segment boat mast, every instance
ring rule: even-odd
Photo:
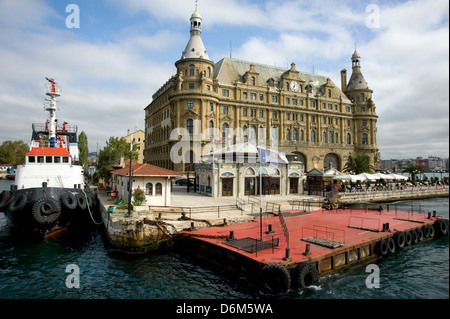
[[[50,103],[46,109],[47,112],[48,110],[50,115],[49,132],[49,141],[50,147],[55,147],[56,145],[56,101],[57,103],[56,97],[60,96],[60,86],[56,83],[54,79],[46,78],[50,83],[45,86],[46,91],[46,95],[50,97],[50,99],[44,99]]]

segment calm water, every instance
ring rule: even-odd
[[[198,299],[202,298],[235,299],[264,299],[268,297],[247,288],[245,280],[228,279],[217,272],[199,265],[175,252],[161,253],[152,253],[136,257],[121,257],[109,255],[105,247],[99,232],[95,230],[75,240],[68,233],[57,239],[37,242],[18,238],[13,235],[4,215],[0,213],[0,299],[19,298],[33,299],[54,298],[74,299],[81,298]],[[338,274],[334,274],[321,278],[318,284],[302,292],[293,291],[279,298],[288,299],[449,299],[449,237],[441,239],[416,245],[379,262],[380,272],[380,289],[370,289],[366,287],[365,282],[368,275],[363,267]],[[426,200],[407,202],[416,204],[421,203],[423,211],[437,210],[438,214],[449,218],[449,198],[439,198]],[[69,274],[65,268],[72,263],[80,268],[80,288],[66,288],[66,279]],[[0,181],[0,190],[9,189],[10,181]]]

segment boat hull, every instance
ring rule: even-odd
[[[11,223],[15,229],[27,232],[36,232],[45,238],[55,234],[59,234],[68,228],[78,224],[84,226],[94,224],[94,220],[100,220],[98,212],[98,198],[96,193],[75,188],[41,187],[37,188],[20,189],[9,191],[5,191],[0,194],[0,209]]]

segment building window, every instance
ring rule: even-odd
[[[302,130],[300,130],[300,141],[304,141],[304,131]]]
[[[244,125],[243,130],[243,137],[248,137],[248,129],[246,125]]]
[[[285,100],[285,104],[289,105],[290,103],[290,98],[286,97]]]
[[[189,90],[193,90],[195,88],[194,83],[189,83]]]
[[[187,108],[190,110],[192,110],[194,105],[194,102],[190,100],[190,101],[187,102]]]
[[[347,133],[347,144],[351,144],[351,134],[349,133]]]
[[[314,108],[315,106],[315,101],[310,101],[310,107]]]
[[[331,110],[332,110],[332,105],[330,102],[328,105],[328,109]]]
[[[190,65],[189,68],[189,74],[190,76],[194,76],[195,72],[194,74],[195,70],[195,66],[194,65]]]
[[[297,105],[298,103],[298,102],[297,98],[292,98],[292,105]]]
[[[326,132],[323,132],[323,143],[327,143],[327,136]]]
[[[276,127],[272,127],[271,130],[272,139],[276,141],[278,140],[278,128]]]
[[[259,94],[259,100],[262,101],[264,100],[264,95],[263,94]]]
[[[277,103],[277,96],[273,95],[272,95],[272,101],[273,103]]]
[[[162,195],[162,185],[161,183],[157,183],[155,187],[155,194],[156,196],[160,195],[158,196]]]
[[[275,111],[272,112],[272,117],[273,119],[277,119],[277,112]]]
[[[290,120],[290,114],[288,111],[286,114],[286,120]]]
[[[313,131],[311,131],[311,142],[315,143],[316,141],[316,133],[313,129]]]
[[[189,133],[189,134],[193,134],[193,121],[192,119],[188,119],[186,123],[186,127]]]
[[[323,116],[323,124],[326,124],[326,118],[327,117]]]
[[[246,118],[247,114],[247,108],[243,108],[242,110],[243,112],[243,116],[245,116]]]
[[[362,136],[362,144],[367,145],[368,143],[368,135],[365,133],[363,133]]]
[[[311,123],[315,123],[315,116],[313,115],[310,116],[311,122]]]
[[[213,111],[213,106],[214,106],[212,102],[211,101],[209,105],[210,107],[210,111]]]
[[[153,195],[153,187],[152,183],[147,183],[146,186],[146,195]]]
[[[228,114],[228,106],[223,106],[223,114],[226,114],[224,115]]]
[[[248,93],[246,92],[241,93],[243,94],[243,99],[248,99]]]
[[[255,77],[251,77],[251,85],[254,86],[255,86],[255,81],[256,83]]]
[[[227,89],[222,89],[222,96],[227,97],[229,97],[229,90]]]
[[[350,120],[345,121],[347,122],[347,125],[349,128],[350,124]]]
[[[367,120],[362,120],[362,125],[363,127],[367,126]]]
[[[298,139],[298,133],[297,129],[294,128],[293,131],[293,140],[297,141]]]
[[[224,123],[222,129],[222,135],[223,139],[227,138],[228,136],[229,129],[229,125],[226,123]]]
[[[302,106],[304,105],[303,99],[300,99],[299,101],[299,105]]]
[[[214,134],[214,122],[211,120],[209,123],[209,136],[213,136]]]
[[[252,100],[256,100],[256,93],[250,93],[250,99]]]
[[[334,143],[333,138],[333,134],[334,133],[330,132],[328,134],[328,142],[330,143]]]
[[[290,140],[290,131],[288,128],[286,131],[286,140]]]
[[[250,116],[252,117],[256,117],[256,109],[250,109]]]
[[[324,101],[322,104],[322,108],[325,109],[326,109],[326,104]]]
[[[250,138],[252,139],[256,139],[256,128],[253,124],[250,128]]]
[[[264,114],[263,116],[263,110],[259,110],[259,117],[262,118],[263,118]]]
[[[331,91],[329,88],[328,93],[328,97],[331,98]]]
[[[335,138],[334,143],[339,143],[338,133],[335,133]]]

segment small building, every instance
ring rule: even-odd
[[[195,169],[197,192],[202,193],[215,198],[231,196],[236,197],[244,197],[254,195],[277,195],[302,194],[303,190],[304,168],[303,164],[290,155],[282,153],[282,156],[287,155],[284,160],[277,161],[269,163],[260,162],[258,156],[258,147],[251,143],[239,143],[218,150],[205,157],[203,157],[204,161],[195,165]],[[264,150],[271,154],[278,154],[280,151],[264,147]]]
[[[171,180],[177,177],[181,176],[181,174],[170,170],[149,164],[132,164],[131,166],[132,176],[132,189],[134,190],[138,188],[142,189],[146,196],[146,201],[145,206],[170,206]],[[128,188],[130,167],[128,166],[118,169],[111,172],[112,178],[112,189],[117,191],[117,197],[127,200],[129,195]]]

